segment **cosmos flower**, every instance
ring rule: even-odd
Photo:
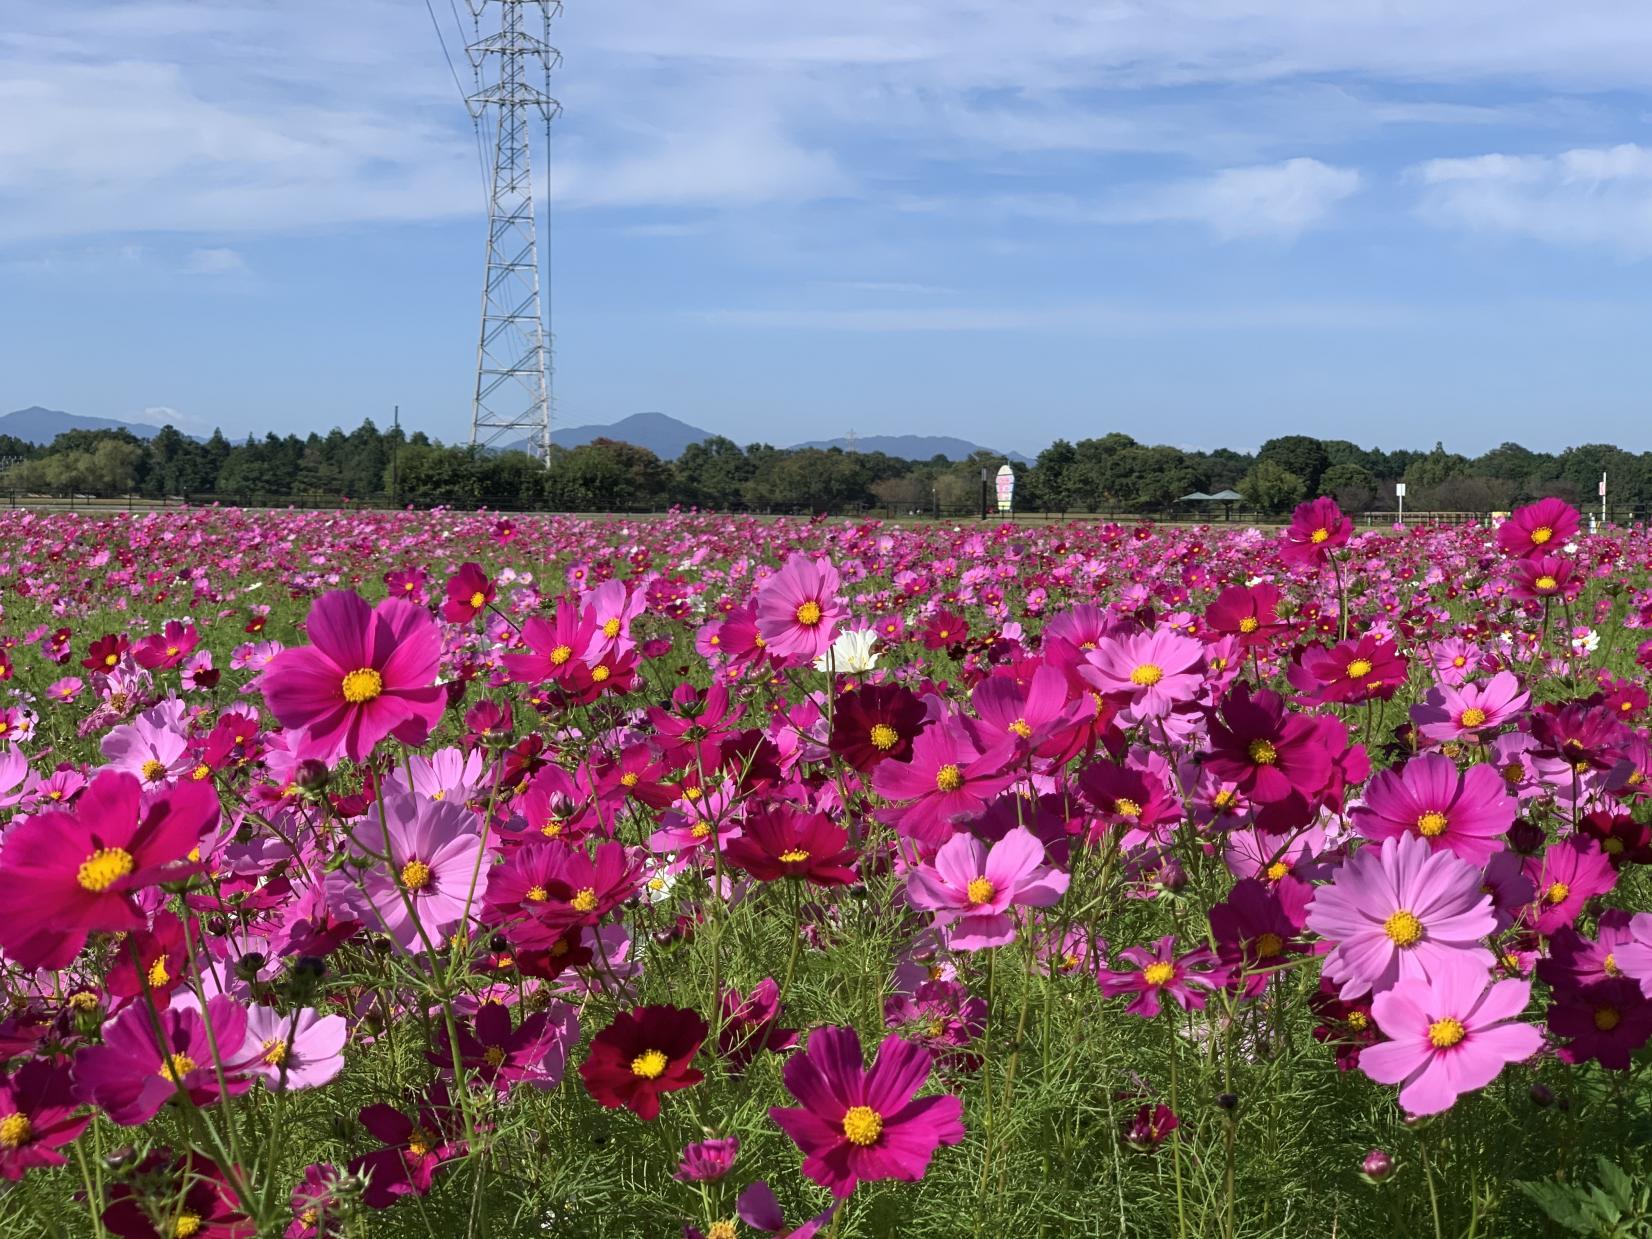
[[[668,1005],[654,1005],[624,1011],[593,1038],[587,1057],[578,1069],[588,1092],[603,1108],[629,1108],[645,1121],[658,1117],[661,1095],[699,1084],[704,1074],[690,1066],[708,1032],[706,1022],[695,1012]]]
[[[961,1099],[951,1094],[916,1098],[930,1074],[931,1053],[892,1034],[881,1043],[872,1069],[866,1070],[859,1038],[851,1027],[819,1027],[811,1033],[805,1051],[790,1058],[783,1069],[784,1084],[799,1104],[797,1108],[771,1107],[769,1116],[794,1140],[804,1155],[802,1173],[840,1199],[849,1196],[859,1182],[891,1179],[914,1181],[922,1179],[938,1146],[958,1144],[964,1137]]]
[[[1316,568],[1326,562],[1330,552],[1347,544],[1352,536],[1353,524],[1342,512],[1333,499],[1319,498],[1299,504],[1294,511],[1291,522],[1281,537],[1280,554],[1287,562]]]
[[[1365,790],[1363,803],[1350,812],[1351,824],[1368,839],[1380,840],[1407,833],[1423,838],[1433,850],[1447,849],[1471,864],[1482,865],[1505,845],[1502,837],[1516,819],[1517,803],[1506,793],[1504,779],[1492,768],[1481,763],[1462,773],[1450,758],[1436,754],[1422,754],[1395,768],[1376,773]]]
[[[313,1088],[328,1083],[337,1076],[344,1066],[343,1050],[349,1035],[349,1021],[340,1014],[324,1015],[313,1009],[301,1008],[292,1012],[281,1012],[272,1007],[256,1005],[248,1009],[246,1019],[246,1039],[238,1059],[247,1063],[247,1070],[272,1090]]]
[[[228,1096],[245,1092],[253,1083],[241,1053],[246,1037],[247,1009],[226,996],[209,998],[204,1010],[188,999],[158,1013],[162,1041],[156,1039],[155,1017],[145,1003],[130,1004],[104,1028],[102,1044],[85,1046],[76,1053],[72,1070],[76,1095],[100,1107],[113,1122],[132,1127],[152,1119],[166,1102],[186,1093],[193,1104],[204,1107],[225,1094],[220,1085],[219,1066],[223,1070]],[[222,1058],[214,1062],[214,1045]]]
[[[880,762],[873,774],[873,789],[886,800],[906,802],[889,816],[899,831],[926,845],[937,846],[952,835],[952,822],[963,816],[979,815],[989,800],[1014,780],[1014,774],[1006,770],[1015,752],[1008,738],[987,739],[976,735],[969,727],[936,723],[926,727],[915,740],[909,762]]]
[[[0,1176],[16,1182],[32,1167],[65,1165],[67,1160],[58,1150],[74,1141],[91,1120],[91,1115],[77,1116],[78,1102],[72,1091],[69,1071],[63,1065],[44,1058],[30,1058],[0,1082]]]
[[[1119,959],[1131,967],[1101,971],[1097,979],[1102,993],[1109,997],[1133,994],[1125,1013],[1153,1019],[1160,1013],[1164,998],[1173,1001],[1184,1010],[1204,1009],[1205,993],[1219,986],[1223,977],[1211,971],[1215,958],[1209,948],[1196,948],[1178,957],[1175,953],[1176,937],[1167,934],[1150,947],[1129,947],[1119,952]]]
[[[1126,706],[1134,719],[1162,718],[1178,705],[1195,699],[1204,680],[1205,648],[1200,642],[1161,626],[1150,631],[1106,638],[1087,657],[1087,665],[1079,667],[1079,674],[1104,696]]]
[[[1015,906],[1048,907],[1058,902],[1070,882],[1067,873],[1045,865],[1045,849],[1032,832],[1018,826],[989,846],[971,834],[957,834],[940,847],[933,861],[909,871],[906,894],[914,906],[933,912],[937,924],[949,927],[948,942],[953,949],[969,951],[1007,944],[1015,939],[1015,924],[1008,910]]]
[[[361,890],[353,890],[346,900],[361,921],[390,936],[403,950],[416,951],[444,945],[450,932],[461,924],[468,908],[480,903],[482,888],[480,854],[482,846],[474,816],[459,803],[421,799],[400,791],[387,793],[373,805],[365,819],[355,825],[350,841],[355,851],[370,863],[361,878]]]
[[[446,584],[446,600],[442,607],[442,616],[453,624],[469,624],[495,599],[495,586],[480,565],[474,562],[465,562]]]
[[[729,840],[723,847],[724,859],[761,881],[773,881],[784,877],[799,878],[819,886],[842,886],[856,882],[856,852],[848,846],[847,830],[823,813],[802,813],[789,806],[776,804],[753,810],[742,820],[740,837]]]
[[[1521,690],[1518,678],[1508,671],[1495,673],[1484,686],[1465,682],[1455,687],[1444,682],[1429,691],[1423,702],[1411,707],[1410,715],[1422,735],[1438,743],[1457,741],[1480,743],[1486,734],[1517,720],[1526,711],[1531,694]]]
[[[858,771],[869,772],[882,761],[904,761],[910,756],[913,742],[922,729],[926,718],[924,706],[910,690],[899,684],[868,684],[857,689],[839,694],[835,700],[829,743],[831,751]]]
[[[1497,531],[1497,546],[1507,554],[1522,557],[1538,557],[1552,555],[1579,531],[1580,517],[1577,510],[1562,500],[1550,497],[1515,510],[1502,522]]]
[[[874,649],[879,636],[872,628],[840,631],[828,648],[814,659],[813,666],[815,670],[828,674],[863,674],[876,668],[879,659]]]
[[[756,624],[770,656],[796,662],[811,662],[831,649],[837,625],[846,613],[838,596],[839,575],[829,562],[794,553],[781,570],[762,584],[756,599]]]

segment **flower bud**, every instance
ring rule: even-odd
[[[1395,1168],[1393,1160],[1388,1153],[1380,1149],[1371,1149],[1362,1161],[1360,1174],[1370,1183],[1379,1183],[1391,1177]]]

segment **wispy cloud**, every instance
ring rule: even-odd
[[[182,269],[187,274],[209,276],[221,276],[247,273],[247,264],[239,252],[230,247],[195,248],[185,258]]]

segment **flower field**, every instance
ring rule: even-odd
[[[1519,510],[1498,526],[1362,531],[1321,499],[1278,534],[1234,527],[897,525],[677,515],[636,522],[437,513],[0,514],[0,985],[0,1235],[227,1236],[1001,1236],[1651,1235],[1649,1040],[1652,1036],[1651,539],[1643,529],[1590,532],[1556,499]]]

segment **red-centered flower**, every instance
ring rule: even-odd
[[[67,1159],[56,1150],[74,1141],[90,1120],[90,1116],[74,1117],[78,1103],[72,1092],[68,1069],[43,1058],[28,1059],[10,1078],[0,1079],[0,1177],[16,1181],[31,1167],[64,1165]]]
[[[1205,622],[1209,640],[1220,635],[1235,636],[1242,648],[1266,646],[1273,638],[1279,623],[1277,609],[1282,594],[1277,587],[1265,582],[1252,586],[1228,586],[1205,610]]]
[[[1368,634],[1342,642],[1328,649],[1315,643],[1301,649],[1296,660],[1287,670],[1287,679],[1303,696],[1304,701],[1311,704],[1348,703],[1390,699],[1407,681],[1408,663],[1391,641],[1378,639]]]
[[[401,598],[388,598],[372,608],[353,591],[334,591],[315,600],[305,624],[312,646],[282,650],[258,679],[270,710],[285,728],[306,730],[302,755],[327,759],[341,752],[360,762],[388,734],[410,745],[423,744],[448,703],[446,689],[435,682],[441,655],[441,637],[430,614]]]
[[[1499,527],[1497,537],[1498,547],[1508,554],[1523,557],[1534,557],[1551,555],[1579,531],[1580,517],[1577,510],[1560,499],[1550,497],[1514,511]]]
[[[492,602],[495,596],[495,586],[478,563],[467,562],[447,581],[446,598],[442,608],[443,617],[454,624],[468,624]]]
[[[963,1141],[962,1100],[951,1093],[921,1098],[914,1096],[928,1079],[934,1057],[927,1051],[893,1034],[883,1040],[871,1070],[866,1070],[859,1038],[852,1028],[821,1027],[811,1033],[805,1052],[789,1059],[783,1070],[784,1082],[800,1108],[770,1108],[770,1117],[795,1141],[804,1155],[802,1173],[841,1199],[851,1194],[858,1182],[891,1179],[915,1182],[923,1177],[937,1147]]]
[[[910,756],[913,742],[922,729],[926,716],[924,706],[909,689],[897,684],[873,684],[839,694],[834,702],[833,721],[829,744],[832,752],[861,772],[869,772],[882,761],[904,761]]]
[[[1318,727],[1309,716],[1287,714],[1280,696],[1264,689],[1253,694],[1246,684],[1237,684],[1209,722],[1210,752],[1204,768],[1219,781],[1235,784],[1241,793],[1258,804],[1269,804],[1297,796],[1312,796],[1324,787],[1332,774],[1333,758]]]
[[[593,1038],[587,1058],[579,1070],[589,1093],[603,1108],[629,1108],[645,1121],[655,1119],[660,1111],[660,1095],[692,1086],[702,1081],[704,1074],[690,1066],[708,1032],[707,1024],[696,1012],[672,1006],[654,1005],[623,1012]]]
[[[822,813],[805,814],[783,804],[767,804],[748,813],[742,823],[742,835],[724,844],[723,859],[764,882],[786,877],[799,878],[820,886],[847,886],[855,881],[856,852],[848,846],[848,831]]]
[[[222,1170],[210,1160],[191,1154],[175,1162],[169,1153],[156,1152],[137,1166],[130,1180],[115,1185],[101,1219],[104,1228],[121,1239],[249,1239],[257,1232],[254,1222],[243,1212],[240,1200]],[[139,1185],[160,1180],[163,1170],[168,1183],[147,1197]]]
[[[126,772],[102,771],[92,780],[72,811],[53,810],[14,825],[0,846],[0,888],[7,890],[7,914],[0,918],[0,946],[13,961],[27,968],[62,968],[74,959],[92,931],[134,931],[147,923],[134,898],[137,892],[170,879],[188,876],[195,869],[185,859],[216,824],[220,805],[210,785],[184,782],[145,804],[139,779]]]
[[[812,661],[831,647],[836,627],[846,613],[838,593],[840,577],[828,560],[815,561],[802,554],[792,554],[782,569],[761,585],[756,596],[756,623],[770,656],[794,662]]]
[[[1353,522],[1343,515],[1335,501],[1328,498],[1320,498],[1301,504],[1295,509],[1291,523],[1282,536],[1280,552],[1287,561],[1306,566],[1317,567],[1325,563],[1331,551],[1347,544],[1353,532]]]
[[[154,1117],[165,1103],[186,1092],[195,1106],[203,1106],[223,1096],[245,1093],[253,1082],[243,1063],[234,1060],[246,1042],[247,1010],[227,996],[209,998],[205,1009],[181,1005],[158,1012],[162,1041],[156,1041],[155,1017],[147,1003],[133,1003],[105,1027],[103,1043],[78,1050],[72,1067],[76,1094],[103,1109],[111,1120],[126,1127],[141,1124]],[[225,1088],[220,1087],[221,1065]],[[220,1060],[214,1061],[215,1046]]]
[[[979,815],[990,798],[1014,781],[1014,773],[1005,771],[1014,756],[1014,746],[1003,736],[982,745],[966,720],[931,723],[916,738],[910,762],[880,762],[873,775],[876,793],[889,800],[909,802],[889,815],[899,831],[925,844],[937,846],[951,836],[953,819],[965,815]]]

